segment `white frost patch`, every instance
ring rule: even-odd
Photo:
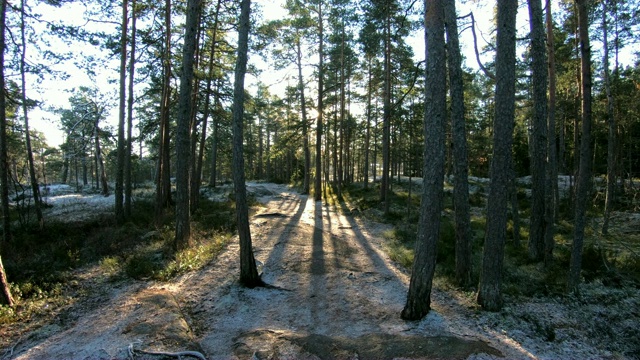
[[[80,221],[89,219],[98,215],[114,211],[115,201],[114,195],[105,196],[98,194],[91,195],[75,194],[67,194],[63,195],[43,197],[44,204],[53,205],[45,210],[44,214],[46,219],[52,219],[69,222]]]

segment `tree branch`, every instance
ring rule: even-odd
[[[459,17],[458,19],[462,19],[467,17],[471,17],[471,25],[472,33],[474,41],[474,49],[478,65],[485,75],[491,79],[495,81],[495,74],[494,74],[484,66],[480,59],[479,53],[478,49],[477,38],[475,27],[476,22],[472,11],[470,13],[464,16]]]

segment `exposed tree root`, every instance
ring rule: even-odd
[[[184,357],[191,357],[203,360],[206,360],[206,357],[201,353],[197,351],[190,351],[168,352],[163,352],[149,351],[138,349],[134,349],[133,344],[130,344],[128,348],[128,354],[130,359],[135,359],[136,353],[155,356],[159,356],[174,357],[181,359]]]

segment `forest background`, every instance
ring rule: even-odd
[[[177,252],[194,247],[190,216],[198,213],[201,191],[233,179],[238,232],[249,253],[241,271],[241,281],[249,286],[262,285],[257,278],[249,238],[242,239],[243,178],[293,184],[317,200],[355,198],[360,212],[375,207],[381,220],[411,224],[401,229],[390,251],[408,266],[425,261],[433,267],[443,222],[450,221],[455,229],[449,258],[451,281],[466,289],[478,285],[478,303],[488,310],[501,309],[502,260],[507,242],[526,264],[540,264],[546,274],[565,274],[545,285],[577,292],[586,274],[581,271],[584,255],[596,260],[599,275],[615,282],[638,284],[637,231],[609,233],[610,216],[638,212],[640,62],[637,55],[639,6],[633,1],[498,2],[495,9],[475,3],[458,4],[458,21],[452,21],[451,2],[435,2],[441,23],[430,23],[422,3],[415,1],[286,1],[274,16],[271,2],[251,14],[248,70],[250,87],[238,89],[242,48],[239,4],[217,1],[162,2],[137,1],[118,3],[57,1],[5,3],[5,136],[3,256],[17,292],[28,298],[32,292],[20,288],[38,282],[20,261],[33,245],[21,238],[34,228],[47,229],[43,197],[51,184],[70,184],[78,191],[114,194],[114,225],[121,226],[135,219],[133,191],[153,183],[152,224],[156,229],[173,228],[170,247]],[[411,299],[421,298],[410,291],[403,318],[421,318],[430,304],[411,304]],[[431,25],[441,37],[429,42],[426,60],[423,56],[423,30]],[[469,185],[490,177],[486,196],[469,194]],[[62,130],[61,142],[54,147],[46,143],[50,125]],[[458,35],[465,41],[465,61],[455,64]],[[433,271],[411,281],[430,291]],[[502,13],[511,33],[500,44],[500,26]],[[29,128],[29,119],[48,118],[47,128]],[[448,221],[437,216],[447,207],[456,211]],[[415,177],[426,179],[422,186],[404,188]],[[5,303],[13,303],[5,277]],[[486,212],[474,215],[469,207],[486,207]],[[52,86],[73,81],[72,90]],[[67,22],[69,17],[83,18],[79,23]],[[81,14],[67,9],[85,7]],[[513,51],[503,44],[513,40]],[[78,260],[70,253],[65,261]]]

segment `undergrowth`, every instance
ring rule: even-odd
[[[80,294],[74,269],[98,267],[96,281],[119,281],[127,278],[166,281],[182,274],[202,268],[218,255],[235,230],[235,210],[232,202],[214,202],[203,198],[197,211],[192,216],[192,238],[194,246],[178,253],[173,251],[174,224],[170,222],[160,229],[154,228],[154,204],[149,201],[136,201],[133,205],[132,218],[126,223],[118,227],[113,216],[102,215],[92,220],[74,223],[48,222],[44,230],[31,227],[17,228],[13,234],[13,240],[3,248],[3,259],[14,297],[19,302],[20,311],[0,305],[0,324],[12,323],[40,314],[47,309],[71,304],[74,300],[72,296]],[[171,210],[167,210],[167,219],[171,219]]]
[[[520,246],[514,246],[513,222],[509,220],[505,250],[503,278],[503,293],[508,296],[522,296],[529,297],[565,295],[573,232],[572,219],[560,218],[555,227],[555,245],[553,262],[546,268],[542,263],[530,261],[526,247],[529,234],[528,222],[529,212],[529,202],[523,190],[519,188]],[[360,184],[355,184],[343,189],[343,197],[350,207],[358,211],[353,214],[366,217],[372,220],[393,224],[393,229],[385,231],[382,235],[386,240],[385,249],[391,259],[410,271],[414,258],[415,239],[417,235],[420,200],[419,187],[415,187],[410,199],[407,190],[407,182],[400,184],[394,182],[389,214],[384,215],[383,204],[380,200],[379,187],[376,183],[366,189]],[[632,236],[610,235],[603,238],[592,225],[585,230],[586,239],[583,253],[582,270],[583,278],[586,283],[599,282],[607,286],[619,287],[625,285],[640,286],[640,258],[633,248],[640,249],[640,236]],[[450,285],[455,286],[455,232],[451,191],[446,191],[440,229],[440,238],[437,245],[437,255],[436,278],[440,278]],[[472,257],[472,284],[478,284],[486,220],[486,216],[471,216]],[[472,197],[471,206],[485,206],[487,200],[482,198],[488,191],[476,191]],[[566,202],[563,202],[561,210],[565,210]]]

